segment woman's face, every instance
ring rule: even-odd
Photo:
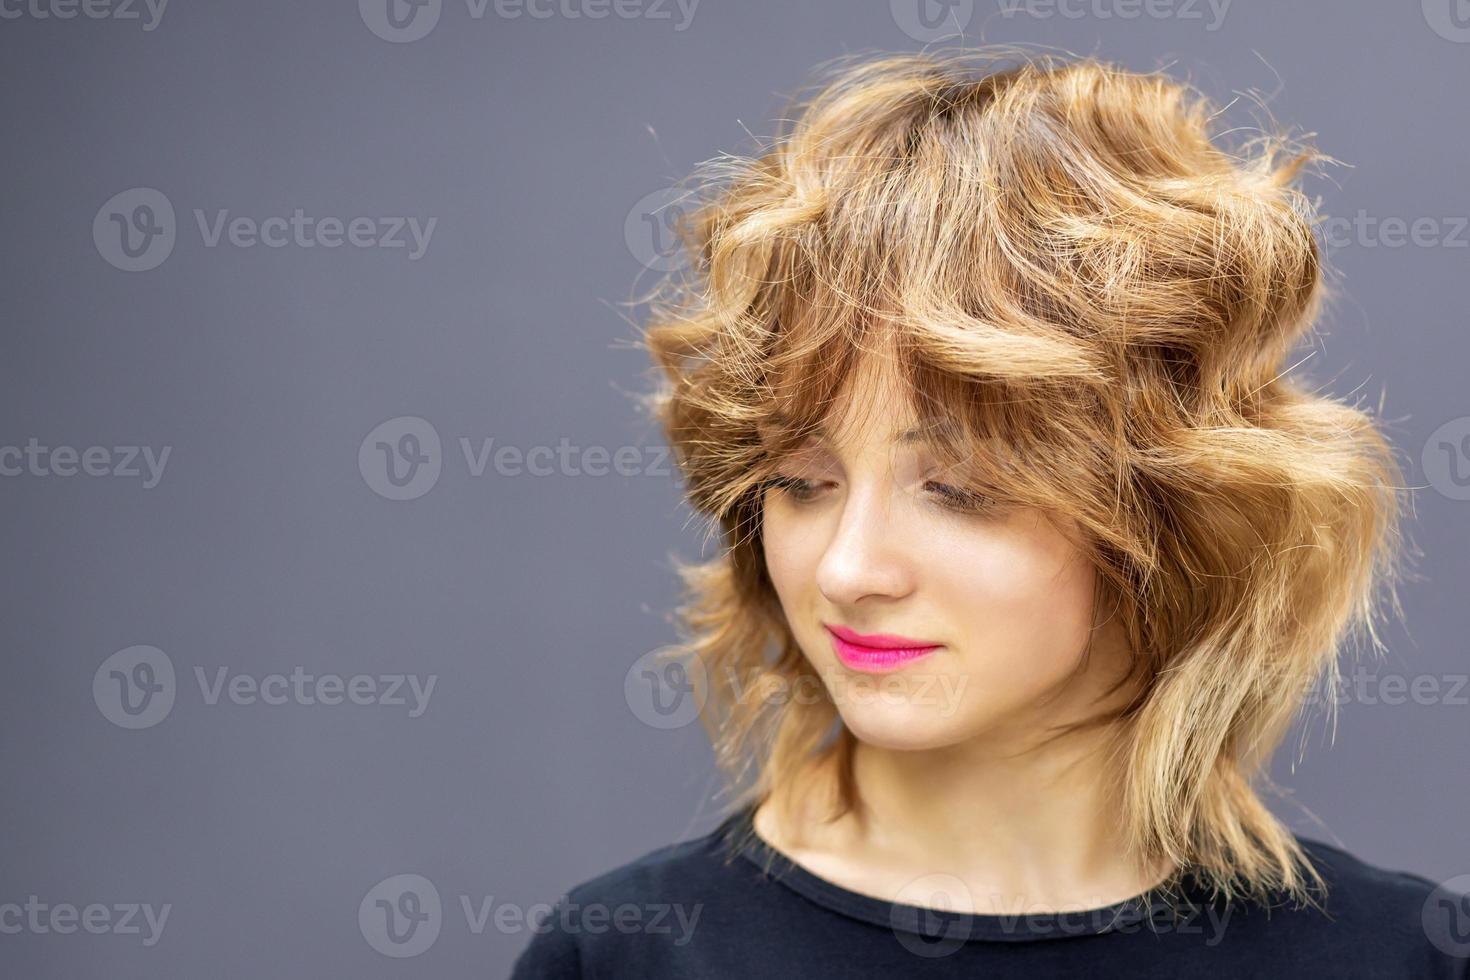
[[[1094,702],[1101,687],[1074,675],[1082,661],[1092,623],[1095,574],[1087,560],[1036,510],[973,501],[957,491],[922,440],[903,435],[916,423],[900,390],[877,358],[867,358],[824,434],[781,462],[778,482],[764,492],[763,545],[767,567],[790,627],[853,734],[865,743],[896,749],[939,748],[982,736],[1004,740],[1028,735]]]

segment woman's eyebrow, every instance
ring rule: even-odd
[[[902,446],[916,442],[931,442],[933,439],[933,434],[929,429],[911,428],[900,433],[894,441]]]
[[[773,437],[778,434],[791,432],[795,426],[791,419],[776,412],[755,426],[762,441],[773,441]],[[914,426],[893,434],[890,441],[897,445],[909,445],[915,443],[932,443],[936,441],[937,434],[933,427]],[[808,427],[803,434],[803,440],[813,440],[825,443],[831,441],[831,434],[825,424],[817,423]]]

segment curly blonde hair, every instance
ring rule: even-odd
[[[1339,646],[1350,636],[1373,639],[1380,585],[1396,600],[1401,473],[1389,443],[1366,411],[1305,389],[1281,364],[1319,315],[1327,290],[1312,205],[1292,183],[1304,164],[1324,157],[1278,133],[1227,150],[1212,133],[1218,109],[1183,82],[1094,60],[990,48],[844,58],[759,157],[721,156],[696,168],[678,232],[693,262],[655,287],[643,340],[660,374],[649,402],[675,451],[689,501],[723,537],[717,558],[679,567],[687,588],[678,656],[697,659],[701,716],[730,784],[759,799],[816,767],[836,764],[841,781],[839,812],[855,804],[849,733],[830,700],[804,705],[760,695],[816,676],[789,630],[761,557],[761,491],[783,446],[794,446],[826,416],[857,358],[883,352],[897,363],[943,451],[992,494],[1075,519],[1081,547],[1098,569],[1098,608],[1122,619],[1137,695],[1101,721],[1116,722],[1121,836],[1131,855],[1193,870],[1224,895],[1284,892],[1301,899],[1325,885],[1296,840],[1257,795],[1266,765],[1315,684],[1337,682]]]

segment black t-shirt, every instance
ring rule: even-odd
[[[536,934],[515,964],[512,980],[539,978],[799,978],[986,977],[1113,977],[1370,978],[1466,978],[1470,954],[1470,902],[1417,875],[1381,870],[1321,842],[1298,838],[1328,884],[1326,911],[1284,902],[1269,905],[1214,902],[1199,884],[1187,881],[1175,903],[1128,901],[1105,909],[1041,914],[969,914],[888,902],[840,887],[798,866],[750,831],[754,807],[745,806],[704,837],[663,847],[571,889],[535,926]]]

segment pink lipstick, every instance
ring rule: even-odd
[[[890,634],[864,634],[839,626],[823,624],[831,636],[834,650],[840,661],[850,669],[870,673],[884,673],[896,670],[930,654],[943,645]]]

